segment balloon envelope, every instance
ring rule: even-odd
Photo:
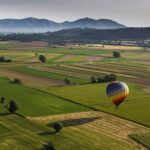
[[[129,93],[129,89],[127,85],[125,83],[121,82],[113,82],[109,84],[106,89],[106,93],[108,97],[112,99],[113,104],[117,107],[126,99]]]

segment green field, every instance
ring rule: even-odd
[[[0,136],[4,136],[2,135],[5,134],[9,132],[10,130],[6,127],[4,125],[0,124]]]
[[[135,140],[141,144],[142,144],[148,148],[149,150],[150,148],[150,133],[148,134],[149,133],[145,134],[147,133],[143,134],[135,135],[130,135],[131,138]]]
[[[26,116],[35,116],[48,115],[65,113],[82,111],[86,111],[89,110],[85,107],[71,103],[72,102],[69,102],[57,97],[50,94],[44,93],[44,92],[29,88],[22,85],[19,85],[11,83],[10,80],[0,78],[0,84],[4,86],[1,86],[0,89],[0,94],[1,96],[5,96],[7,100],[7,102],[10,100],[14,100],[18,103],[19,107],[19,113]],[[2,104],[0,107],[0,109],[1,107],[0,112],[5,111]]]
[[[145,150],[150,149],[150,119],[149,121],[150,113],[150,50],[144,51],[142,47],[126,46],[121,46],[93,44],[74,45],[58,46],[50,47],[47,42],[38,42],[31,42],[23,43],[16,42],[0,43],[0,56],[3,56],[7,59],[12,59],[11,63],[0,62],[0,96],[4,96],[6,100],[5,104],[0,103],[0,150],[47,150],[43,147],[49,141],[53,142],[57,150],[140,150]],[[105,95],[107,83],[100,83],[92,84],[91,77],[102,77],[111,73],[117,74],[117,79],[128,84],[130,91],[128,98],[121,104],[117,111],[109,98]],[[18,104],[19,108],[16,114],[10,114],[7,109],[7,105],[10,100],[14,100]],[[55,134],[50,125],[58,120],[64,124],[63,130],[59,134]],[[39,55],[43,55],[47,58],[47,63],[40,63],[39,59]],[[117,51],[121,53],[121,58],[112,58],[113,51]],[[15,78],[20,79],[23,84],[17,84],[11,83]],[[70,79],[73,85],[65,84],[65,78]]]
[[[0,116],[0,121],[4,123],[2,124],[6,126],[5,128],[0,126],[0,150],[10,150],[15,149],[20,150],[24,150],[28,149],[29,150],[38,149],[42,149],[47,142],[49,140],[39,135],[45,132],[51,132],[52,130],[47,127],[45,127],[35,123],[23,118],[19,117],[15,115],[3,115],[5,116]],[[6,132],[6,128],[7,127],[8,128],[7,131]],[[5,131],[6,133],[4,133]],[[3,135],[4,134],[4,137]]]
[[[149,108],[150,104],[149,98],[150,100],[150,94],[146,94],[142,89],[144,89],[142,87],[134,84],[128,83],[130,91],[129,97],[127,99],[120,107],[117,111],[112,104],[112,103],[110,99],[108,99],[105,93],[106,85],[108,84],[93,84],[77,86],[67,87],[53,88],[52,87],[50,91],[56,95],[58,95],[71,100],[85,105],[100,110],[117,115],[140,123],[145,125],[150,126],[149,118],[150,114]]]
[[[67,78],[70,79],[73,83],[78,84],[82,84],[89,83],[90,81],[86,79],[78,77],[71,75],[73,76],[69,75],[65,75],[57,73],[44,71],[39,70],[32,68],[22,67],[24,68],[15,68],[16,71],[20,71],[21,72],[35,75],[44,77],[52,79],[60,80],[64,81],[66,77]]]

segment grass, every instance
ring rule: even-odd
[[[42,150],[44,144],[46,144],[48,140],[40,135],[41,134],[47,132],[51,132],[52,130],[39,124],[29,121],[28,119],[22,118],[16,115],[1,115],[0,117],[0,121],[3,122],[3,126],[7,126],[6,127],[10,130],[5,132],[8,132],[3,135],[5,136],[1,135],[6,130],[5,127],[2,128],[0,125],[0,139],[1,137],[0,144],[0,150],[10,150],[15,149],[20,150],[24,150],[28,149],[29,150],[33,150],[37,149]]]
[[[21,72],[30,74],[39,76],[48,78],[53,79],[64,81],[66,77],[67,78],[70,79],[73,83],[78,84],[82,84],[89,83],[89,80],[78,77],[73,76],[69,75],[65,75],[57,73],[52,72],[48,72],[35,69],[27,67],[17,67],[19,68],[15,68],[15,70]]]
[[[4,134],[8,133],[10,130],[6,127],[0,123],[0,136],[2,136]]]
[[[150,71],[147,69],[149,68],[145,69],[140,67],[124,66],[120,64],[116,63],[118,64],[114,63],[116,64],[110,63],[100,63],[96,64],[89,64],[79,65],[75,65],[75,67],[79,67],[84,69],[84,68],[95,71],[101,71],[110,73],[114,73],[119,75],[131,77],[146,77],[144,78],[150,77],[149,75]]]
[[[134,140],[148,148],[150,150],[150,133],[146,133],[144,134],[133,134],[129,136],[130,138],[134,139]]]
[[[140,150],[141,148],[138,144],[133,142],[128,136],[127,133],[134,133],[136,130],[137,132],[142,130],[146,132],[148,131],[146,128],[125,120],[112,116],[104,114],[100,112],[95,112],[91,111],[91,112],[76,113],[72,114],[62,115],[57,115],[46,118],[39,117],[37,118],[32,118],[37,121],[47,125],[51,124],[53,122],[60,121],[64,124],[64,128],[60,134],[55,134],[51,136],[53,143],[58,146],[58,149],[65,150],[75,149],[84,150],[90,149],[91,150],[107,150],[111,147],[112,150],[116,150],[116,146],[117,146],[117,150],[134,150],[132,149]]]
[[[4,86],[1,86],[0,89],[0,95],[6,97],[8,104],[8,100],[15,100],[19,106],[19,113],[26,116],[37,116],[48,115],[66,113],[73,112],[84,111],[88,110],[87,108],[64,100],[55,96],[33,89],[26,87],[25,86],[11,83],[9,80],[0,78],[0,84]],[[2,113],[6,110],[2,110],[4,109],[2,105],[0,111]]]
[[[0,96],[6,96],[6,104],[8,104],[9,100],[15,100],[19,106],[19,113],[25,116],[30,116],[30,118],[48,115],[53,118],[51,121],[42,120],[39,122],[31,121],[25,118],[22,118],[16,115],[10,115],[4,105],[0,103],[0,150],[10,150],[14,149],[19,150],[43,150],[43,146],[49,140],[55,144],[57,150],[68,150],[72,149],[85,150],[107,150],[111,148],[113,150],[129,150],[133,149],[140,150],[140,147],[129,138],[128,139],[127,134],[131,134],[130,137],[149,148],[150,134],[146,132],[144,126],[135,125],[134,123],[106,114],[99,112],[94,112],[92,116],[88,116],[88,111],[92,108],[116,115],[145,125],[150,126],[149,118],[150,114],[149,108],[150,104],[150,94],[144,92],[143,87],[135,84],[128,83],[130,90],[130,94],[126,101],[123,102],[118,110],[113,106],[111,100],[107,98],[105,94],[106,84],[91,84],[71,86],[61,87],[42,87],[42,91],[24,86],[25,85],[12,84],[8,79],[0,78]],[[84,84],[89,82],[86,77],[93,76],[101,76],[107,73],[113,72],[118,74],[120,80],[120,75],[123,80],[131,76],[140,77],[149,77],[150,69],[149,61],[150,59],[149,52],[144,52],[140,47],[113,46],[97,47],[98,46],[89,47],[83,46],[71,48],[67,47],[57,48],[46,47],[36,48],[28,46],[24,44],[12,44],[8,43],[4,44],[0,44],[0,54],[15,61],[21,61],[24,67],[19,67],[15,68],[18,72],[22,72],[46,78],[63,81],[67,77],[77,84]],[[64,116],[64,120],[67,120],[70,126],[64,127],[60,134],[53,134],[53,130],[47,126],[52,121],[56,121],[58,115],[59,116],[57,121],[62,121],[62,117]],[[38,67],[33,64],[33,68],[29,68],[24,62],[38,62],[38,54],[44,54],[47,58],[47,63],[44,65],[50,65],[47,67],[57,71],[42,70],[45,66],[40,65]],[[113,49],[121,52],[122,58],[116,59],[112,58]],[[90,62],[89,56],[102,56],[103,60],[98,60],[96,63]],[[99,119],[87,123],[86,118],[93,118],[100,113]],[[143,134],[137,134],[140,127]],[[85,63],[81,65],[77,65],[77,62],[82,63],[84,59]],[[10,69],[8,63],[5,69]],[[80,120],[71,120],[76,117]],[[57,66],[51,66],[55,64],[62,64]],[[78,112],[73,115],[68,113]],[[73,56],[74,57],[69,57],[66,59],[67,56]],[[41,70],[37,68],[41,66]],[[70,125],[74,123],[73,127]]]
[[[116,110],[112,103],[110,99],[108,99],[105,93],[106,88],[106,84],[93,84],[77,86],[67,87],[53,88],[52,87],[50,91],[56,95],[58,95],[71,100],[85,105],[100,110],[131,120],[145,125],[150,126],[149,118],[150,114],[149,108],[150,104],[149,98],[150,100],[150,94],[146,94],[142,89],[143,89],[141,86],[134,84],[129,83],[128,85],[129,85],[130,92],[129,96],[126,101],[122,104],[118,110]]]

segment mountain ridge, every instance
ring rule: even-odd
[[[87,18],[89,17],[79,19],[74,21],[68,21],[60,22],[60,23],[46,19],[41,19],[30,17],[26,18],[20,19],[0,19],[0,32],[3,33],[32,33],[51,32],[60,30],[64,29],[81,28],[86,28],[105,29],[115,29],[126,28],[126,26],[112,20],[108,19],[97,19]]]

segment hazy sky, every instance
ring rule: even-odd
[[[54,21],[61,22],[65,20],[75,20],[79,18],[88,17],[99,19],[103,18],[110,19],[117,21],[128,26],[150,26],[150,0],[0,0],[0,17],[1,19],[6,18],[20,18],[31,17],[46,18]]]

